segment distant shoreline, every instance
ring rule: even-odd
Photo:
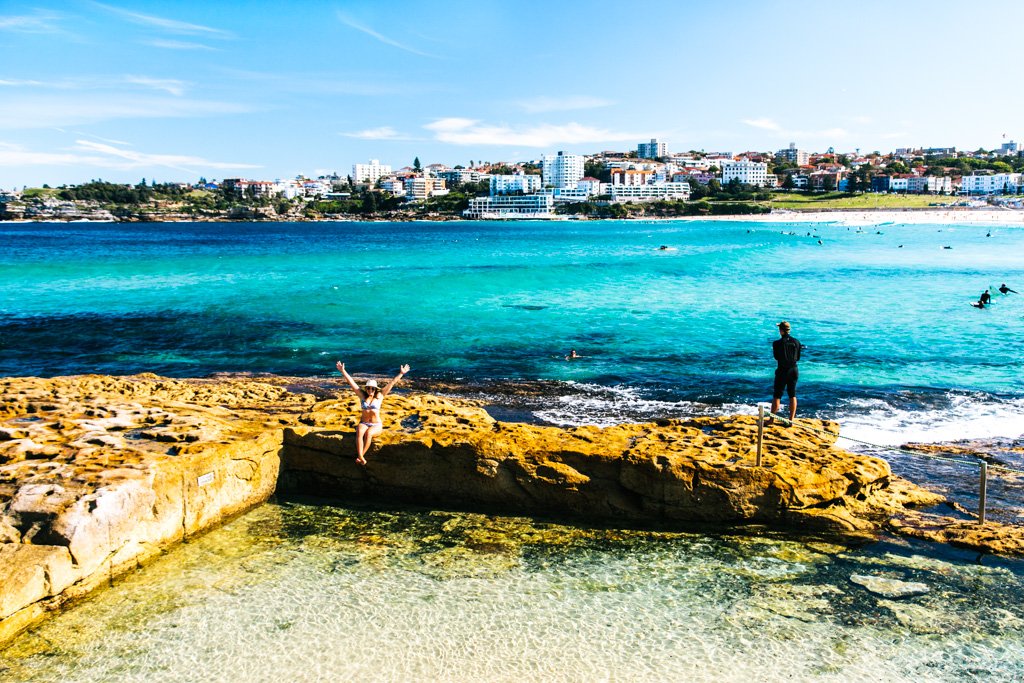
[[[565,216],[556,216],[549,219],[528,219],[532,220],[568,222],[596,222],[607,221],[646,222],[704,221],[721,222],[782,223],[794,222],[805,223],[835,222],[847,225],[912,224],[935,224],[1024,226],[1024,211],[1008,209],[980,209],[958,208],[937,209],[925,208],[901,209],[827,209],[807,211],[784,209],[765,214],[740,214],[705,216],[648,217],[622,218],[577,218]],[[0,224],[57,223],[235,223],[244,222],[267,223],[320,222],[333,223],[356,222],[462,222],[471,220],[454,216],[436,216],[428,218],[382,217],[325,218],[312,220],[230,219],[219,217],[192,219],[154,217],[150,220],[64,219],[57,218],[1,220]],[[478,222],[506,222],[503,220],[487,220]],[[506,219],[513,222],[517,219]]]

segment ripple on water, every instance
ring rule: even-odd
[[[373,511],[294,502],[266,505],[188,544],[18,639],[0,658],[0,673],[13,680],[252,681],[348,679],[470,681],[577,680],[850,681],[1020,680],[1024,675],[1024,609],[1019,604],[1024,585],[1018,563],[984,566],[935,555],[936,547],[884,542],[857,548],[789,537],[642,532],[577,528],[517,518],[420,511]],[[929,594],[902,600],[880,599],[848,581],[852,573],[928,583]]]

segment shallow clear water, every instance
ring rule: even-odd
[[[973,556],[949,552],[937,558],[937,546],[891,541],[850,548],[823,540],[764,535],[635,532],[567,527],[524,519],[440,512],[351,509],[295,501],[267,505],[183,546],[22,637],[0,655],[0,679],[24,681],[206,681],[210,680],[653,681],[1017,681],[1024,678],[1024,576],[1020,562],[972,563]],[[928,594],[896,599],[882,598],[851,582],[851,575],[872,575],[927,584]]]

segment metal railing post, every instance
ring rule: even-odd
[[[758,423],[757,433],[756,456],[755,467],[761,467],[762,463],[762,450],[764,421],[764,404],[759,404]]]
[[[984,524],[986,520],[987,477],[988,464],[983,459],[980,464],[979,489],[979,511],[978,516],[979,520],[979,524]]]

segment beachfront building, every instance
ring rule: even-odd
[[[353,164],[352,176],[353,182],[358,183],[374,184],[381,178],[392,174],[392,168],[388,165],[383,165],[376,159],[371,159],[368,164]]]
[[[532,194],[538,192],[541,188],[541,177],[536,175],[529,175],[522,173],[516,173],[509,175],[497,175],[491,176],[490,183],[490,194],[493,196],[497,195],[518,194]]]
[[[551,219],[555,201],[550,193],[527,195],[501,195],[469,199],[469,207],[462,213],[466,218],[479,220],[496,219]]]
[[[668,156],[667,145],[665,142],[660,142],[656,139],[651,139],[649,143],[639,143],[637,149],[637,157],[643,159],[643,158],[652,159],[659,159]]]
[[[1000,173],[996,174],[962,176],[960,193],[972,195],[979,194],[989,194],[1016,193],[1024,184],[1022,180],[1024,174],[1018,173]]]
[[[638,202],[647,202],[665,200],[688,200],[690,195],[690,186],[688,182],[670,183],[639,185],[610,185],[608,189],[611,203]]]
[[[558,188],[575,188],[577,184],[584,176],[584,157],[580,155],[565,154],[562,150],[553,155],[544,154],[541,158],[542,182],[543,187]]]
[[[742,184],[764,187],[769,185],[768,180],[767,163],[744,160],[724,162],[722,168],[722,178],[721,183],[725,185],[735,179]]]
[[[611,172],[611,181],[612,185],[620,185],[633,186],[646,185],[653,181],[654,172],[649,170],[633,169],[618,169]]]
[[[439,172],[435,175],[444,180],[449,184],[457,184],[476,183],[483,179],[483,174],[479,171],[471,169],[453,169]]]
[[[809,163],[810,154],[804,150],[797,149],[795,143],[791,142],[788,148],[780,150],[775,154],[776,159],[781,161],[794,163],[801,166]]]
[[[577,184],[577,189],[586,192],[590,196],[597,196],[602,194],[602,184],[599,179],[591,177],[583,177]]]
[[[405,193],[408,200],[412,201],[423,200],[433,196],[439,196],[449,194],[443,179],[430,177],[416,176],[412,176],[405,179],[404,184]]]

